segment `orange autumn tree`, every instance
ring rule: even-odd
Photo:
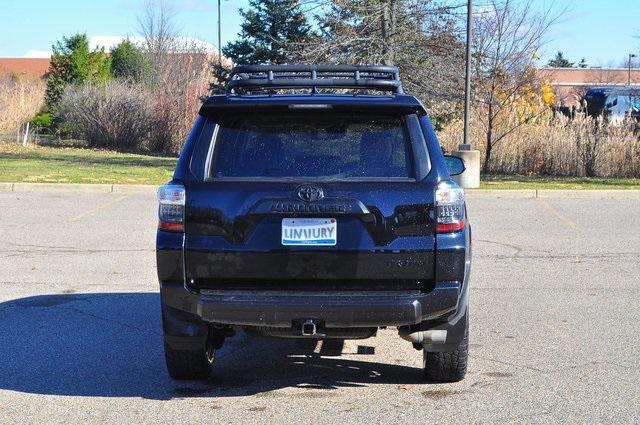
[[[537,77],[532,63],[547,31],[557,20],[560,15],[553,17],[551,9],[540,11],[531,0],[520,1],[510,0],[490,0],[482,13],[474,21],[474,37],[475,95],[480,111],[478,121],[483,127],[485,146],[483,172],[490,172],[492,150],[521,126],[538,118],[546,109],[540,95],[543,86]]]
[[[541,88],[541,90],[542,100],[545,105],[546,106],[551,107],[555,105],[556,98],[555,94],[553,90],[548,82],[544,82]]]

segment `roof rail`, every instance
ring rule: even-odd
[[[316,94],[318,88],[350,89],[387,91],[396,94],[403,94],[398,68],[393,66],[369,65],[241,65],[233,68],[230,73],[226,89],[226,94],[236,94],[240,92],[246,92],[282,89],[310,88]]]

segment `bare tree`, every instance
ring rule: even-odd
[[[551,26],[556,23],[561,13],[554,14],[552,9],[548,8],[539,13],[534,10],[532,0],[517,3],[513,0],[489,0],[487,4],[475,18],[474,28],[475,95],[480,107],[479,119],[484,128],[485,145],[484,172],[489,171],[492,149],[519,127],[537,117],[542,110],[542,105],[538,108],[530,104],[531,93],[540,91],[539,82],[532,63],[535,55],[543,43],[546,34]],[[518,104],[529,103],[528,107],[514,111]]]
[[[164,69],[171,60],[169,56],[171,52],[176,50],[175,44],[177,39],[178,33],[175,23],[176,12],[166,0],[145,0],[142,14],[138,16],[138,21],[139,31],[144,39],[144,48],[149,60],[153,67],[154,75],[156,76],[164,74]]]
[[[150,145],[152,150],[172,152],[179,152],[185,137],[189,130],[201,104],[200,97],[206,94],[209,81],[209,63],[212,59],[213,52],[207,50],[207,46],[195,40],[181,36],[176,24],[176,11],[164,0],[147,0],[142,13],[138,19],[140,32],[144,39],[144,50],[152,66],[152,77],[144,83],[151,88],[154,97],[156,122],[151,137]]]
[[[319,1],[307,0],[304,4],[319,7],[315,10],[320,34],[315,39],[301,47],[303,60],[312,63],[380,63],[399,66],[405,89],[418,96],[434,114],[451,112],[462,98],[464,51],[456,14],[458,6],[443,6],[437,0],[345,0]]]
[[[154,91],[156,102],[156,114],[157,124],[152,135],[152,145],[155,150],[178,153],[181,149],[184,139],[191,127],[201,105],[200,98],[207,94],[210,76],[209,64],[213,59],[213,55],[194,43],[185,41],[177,45],[182,49],[169,55],[170,60],[164,66],[163,74],[159,75],[160,84],[156,85]]]

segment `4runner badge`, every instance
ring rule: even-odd
[[[324,193],[322,188],[317,186],[311,185],[302,185],[297,190],[297,196],[302,200],[306,202],[312,202],[320,200],[324,198]]]

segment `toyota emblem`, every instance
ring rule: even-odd
[[[311,185],[302,185],[297,190],[297,196],[302,200],[306,202],[312,202],[320,200],[324,198],[324,192],[322,188],[317,186]]]

